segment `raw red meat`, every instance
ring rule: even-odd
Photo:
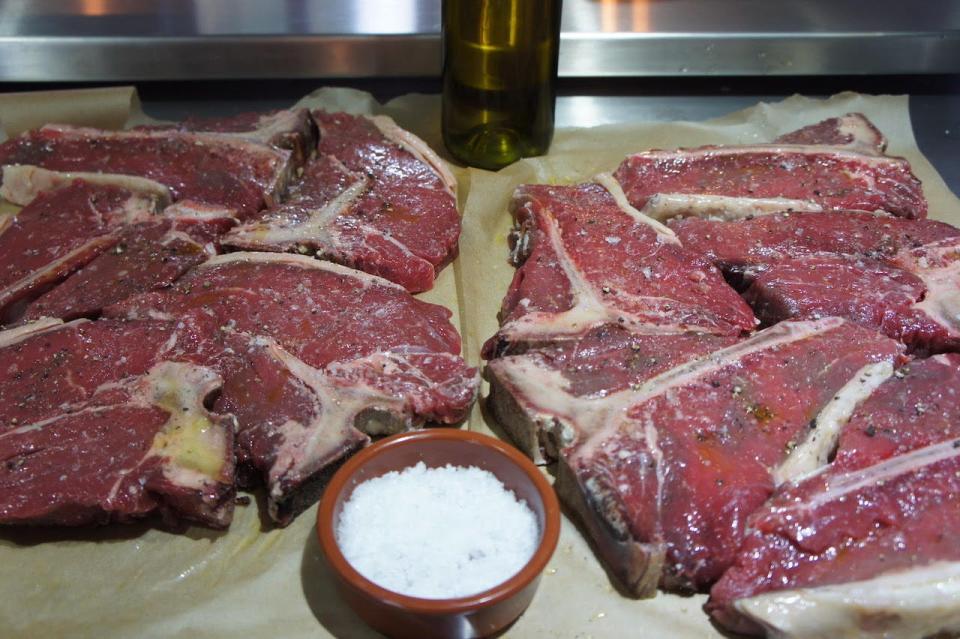
[[[888,141],[877,128],[861,113],[849,113],[843,116],[827,119],[786,134],[776,139],[774,143],[785,144],[812,145],[826,145],[846,148],[866,153],[884,153]]]
[[[28,205],[41,193],[58,189],[79,180],[93,186],[102,186],[122,189],[154,198],[160,207],[165,207],[172,201],[170,190],[164,185],[146,178],[126,175],[76,171],[72,172],[54,171],[31,165],[6,165],[2,167],[3,182],[0,186],[0,197],[11,203],[22,207]]]
[[[771,630],[784,632],[797,628],[817,629],[819,636],[839,636],[844,632],[888,632],[908,628],[926,615],[927,632],[912,631],[910,636],[925,636],[952,627],[941,617],[923,608],[931,602],[950,612],[954,624],[960,620],[960,603],[944,598],[943,587],[924,583],[924,576],[942,581],[960,573],[960,567],[944,565],[960,560],[960,416],[960,355],[950,354],[910,363],[898,370],[859,404],[840,434],[836,459],[828,469],[796,484],[789,484],[749,521],[752,529],[734,565],[713,589],[708,609],[723,625],[738,631],[761,633],[761,624]],[[809,601],[824,608],[825,614],[809,616]]]
[[[92,185],[82,181],[75,181],[61,188],[41,194],[9,221],[0,236],[0,317],[7,319],[16,314],[12,308],[14,304],[42,292],[117,243],[122,225],[148,220],[156,213],[157,202],[152,195],[146,196],[117,187]]]
[[[189,117],[173,126],[180,130],[207,133],[221,133],[289,150],[292,154],[291,158],[295,166],[302,166],[314,152],[316,141],[316,128],[308,110],[304,108],[278,110],[264,113],[256,112],[247,112],[228,117],[212,118]]]
[[[519,267],[501,306],[501,330],[485,347],[484,354],[489,357],[503,351],[508,344],[575,338],[602,324],[618,324],[636,332],[673,333],[686,330],[732,336],[753,329],[756,321],[749,309],[708,262],[681,247],[670,231],[619,202],[599,183],[569,187],[540,185],[519,186],[511,206],[517,229],[514,239],[514,261]]]
[[[898,369],[888,381],[877,389],[853,416],[843,430],[839,440],[834,466],[841,470],[851,470],[875,464],[897,455],[937,443],[960,439],[960,354],[945,354],[914,362]]]
[[[629,591],[638,596],[649,596],[659,583],[669,589],[699,589],[715,581],[730,564],[742,539],[746,517],[774,493],[773,471],[807,435],[810,423],[835,394],[870,364],[898,361],[901,351],[895,342],[835,317],[815,322],[785,322],[728,347],[681,364],[621,391],[600,390],[578,398],[564,370],[537,352],[502,358],[488,364],[490,373],[511,397],[515,412],[532,424],[548,424],[553,448],[559,451],[558,492],[580,515],[604,559]],[[674,351],[672,343],[653,341],[652,351]]]
[[[634,154],[623,161],[615,175],[633,206],[660,219],[689,211],[708,210],[726,216],[741,216],[744,211],[748,213],[794,210],[849,210],[884,211],[907,218],[924,218],[928,208],[919,180],[912,174],[909,163],[904,159],[861,153],[846,149],[813,145],[807,146],[774,144],[751,146],[712,146],[672,151],[653,150]]]
[[[491,384],[488,405],[499,423],[505,428],[514,444],[538,463],[555,460],[558,454],[555,440],[564,440],[567,436],[554,431],[558,424],[553,413],[542,413],[536,408],[539,398],[528,396],[510,381],[514,371],[531,364],[538,368],[554,370],[562,376],[567,393],[573,397],[587,400],[630,389],[691,359],[731,345],[737,341],[737,337],[712,335],[701,333],[684,333],[657,335],[632,333],[619,325],[604,325],[590,331],[579,339],[525,345],[530,349],[526,355],[494,359],[489,362],[485,373]]]
[[[289,252],[315,252],[319,256],[387,278],[414,292],[431,289],[436,273],[456,256],[460,225],[456,206],[455,181],[438,158],[423,142],[384,116],[368,117],[318,111],[313,113],[321,134],[316,159],[306,165],[302,178],[291,188],[291,197],[282,205],[269,210],[260,217],[228,233],[223,243],[241,249]]]
[[[779,214],[747,220],[722,222],[692,218],[672,220],[670,224],[687,247],[708,256],[732,280],[746,286],[745,297],[763,321],[770,323],[785,319],[802,319],[831,315],[847,317],[902,341],[918,353],[949,351],[960,348],[960,230],[944,223],[927,220],[906,220],[861,213],[848,212]]]
[[[960,448],[954,441],[931,445],[854,472],[828,471],[785,489],[749,520],[751,531],[739,553],[735,566],[713,587],[708,609],[720,625],[739,632],[797,637],[885,636],[949,636],[960,630],[960,611],[956,584],[960,574]]]
[[[231,421],[207,411],[203,402],[219,388],[222,380],[213,369],[202,365],[204,337],[165,321],[79,321],[63,324],[48,320],[0,333],[0,523],[74,525],[132,520],[157,511],[172,520],[187,520],[215,527],[227,527],[233,513],[233,429]]]
[[[744,292],[744,298],[752,307],[761,321],[768,325],[784,320],[813,319],[830,316],[844,317],[882,332],[888,336],[901,341],[915,352],[938,352],[960,348],[960,334],[955,327],[946,326],[922,309],[922,302],[928,291],[922,279],[905,271],[873,260],[832,255],[813,255],[779,261],[761,273]]]
[[[749,280],[752,275],[770,264],[786,258],[822,253],[837,254],[887,261],[894,260],[901,251],[917,248],[942,240],[960,237],[960,229],[939,221],[929,220],[907,220],[861,212],[848,211],[833,213],[784,213],[732,221],[710,220],[692,217],[673,219],[667,222],[686,248],[706,256],[726,273]]]
[[[217,238],[234,224],[235,220],[224,209],[213,209],[182,202],[167,209],[162,218],[127,225],[120,229],[114,245],[57,286],[27,306],[22,320],[30,321],[43,317],[55,317],[67,320],[82,317],[97,317],[104,307],[136,294],[168,287],[191,267],[201,263],[216,253]]]
[[[141,295],[107,308],[104,315],[207,322],[219,328],[228,346],[246,359],[238,366],[226,358],[224,387],[216,409],[238,414],[238,462],[253,469],[267,484],[271,515],[283,525],[318,496],[324,479],[345,457],[368,441],[366,437],[418,426],[425,422],[454,423],[463,419],[477,392],[477,373],[459,358],[460,338],[449,322],[450,310],[414,299],[403,288],[371,275],[301,256],[238,253],[215,257],[189,272],[167,291]]]
[[[231,136],[208,135],[170,130],[150,131],[107,131],[58,125],[47,126],[27,132],[0,145],[0,165],[29,165],[62,172],[83,171],[144,177],[166,186],[176,200],[185,199],[235,209],[240,217],[249,216],[275,201],[284,192],[292,167],[289,152]]]

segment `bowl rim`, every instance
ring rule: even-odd
[[[539,468],[516,448],[500,439],[472,431],[449,428],[437,428],[400,433],[387,437],[365,448],[351,458],[336,472],[325,490],[318,509],[316,530],[321,547],[333,570],[345,581],[368,596],[390,606],[423,615],[455,615],[494,605],[520,592],[540,576],[558,546],[560,527],[560,506],[553,487]],[[516,464],[532,482],[544,505],[544,528],[540,543],[531,558],[518,572],[494,587],[469,596],[447,599],[430,599],[404,595],[387,589],[369,580],[352,567],[340,550],[333,524],[334,509],[337,499],[352,476],[370,459],[392,448],[413,445],[424,439],[442,439],[487,447],[494,450]]]

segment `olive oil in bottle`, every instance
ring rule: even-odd
[[[444,142],[453,156],[466,164],[488,169],[498,169],[520,158],[545,154],[553,136],[561,0],[443,0],[443,106],[442,125]]]

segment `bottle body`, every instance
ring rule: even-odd
[[[467,164],[489,169],[498,169],[520,158],[545,154],[552,138],[556,85],[557,54],[559,47],[560,0],[443,0],[443,135],[446,146],[454,157]]]

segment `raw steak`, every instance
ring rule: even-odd
[[[658,219],[684,214],[717,215],[726,218],[782,211],[856,210],[885,211],[901,217],[924,218],[928,208],[919,180],[913,175],[907,160],[832,147],[773,144],[752,146],[710,146],[672,151],[654,150],[634,154],[623,161],[615,175],[633,206]]]
[[[53,171],[30,165],[7,165],[2,167],[3,182],[0,186],[0,197],[15,205],[24,206],[28,205],[41,193],[57,189],[76,181],[81,180],[93,186],[105,186],[125,189],[132,192],[153,197],[161,207],[168,205],[172,199],[169,188],[159,183],[145,178],[126,175],[91,172],[71,172]]]
[[[222,118],[203,118],[189,117],[182,121],[169,126],[150,127],[140,127],[145,130],[162,130],[171,128],[187,131],[206,133],[220,133],[273,146],[291,151],[291,159],[295,166],[302,166],[313,153],[316,142],[316,128],[308,110],[304,108],[279,110],[264,113],[248,112]]]
[[[216,253],[217,238],[234,224],[235,220],[224,209],[213,209],[181,202],[165,210],[162,218],[125,226],[121,229],[114,245],[53,289],[27,306],[23,319],[28,322],[41,317],[55,317],[67,320],[82,317],[97,317],[105,307],[138,293],[166,288],[190,268],[204,261]]]
[[[809,425],[836,394],[859,376],[864,367],[900,359],[900,347],[893,341],[836,317],[813,322],[785,322],[760,332],[746,340],[680,364],[628,388],[578,397],[564,370],[537,353],[502,358],[489,363],[490,372],[531,424],[552,424],[548,432],[559,455],[557,491],[579,515],[611,570],[632,594],[650,596],[658,585],[675,590],[703,589],[717,579],[731,563],[744,534],[744,520],[770,497],[775,487],[773,471],[808,436]],[[670,353],[672,345],[659,346]]]
[[[59,125],[49,125],[27,132],[0,145],[0,165],[28,165],[61,172],[82,171],[143,177],[166,186],[175,200],[190,199],[207,204],[235,209],[240,217],[248,216],[273,203],[284,192],[292,166],[289,152],[235,137],[165,130],[157,131],[108,131]]]
[[[736,564],[713,589],[708,608],[718,622],[734,631],[786,637],[906,637],[951,636],[960,630],[960,447],[953,441],[932,445],[854,472],[825,472],[783,491],[749,521],[752,530],[740,552]]]
[[[636,332],[676,333],[686,330],[733,336],[753,329],[756,322],[750,310],[707,261],[681,247],[671,231],[634,210],[598,183],[575,186],[524,185],[516,190],[510,209],[516,221],[513,261],[519,266],[501,307],[501,330],[483,349],[487,358],[503,351],[510,344],[574,338],[601,324],[618,324]]]
[[[901,251],[918,248],[943,240],[960,238],[960,230],[948,224],[932,220],[907,220],[869,213],[848,211],[833,213],[784,213],[732,221],[711,220],[694,217],[671,219],[668,224],[686,248],[706,256],[727,274],[748,280],[764,267],[786,258],[822,253],[838,254],[892,262]]]
[[[915,353],[940,352],[960,348],[960,336],[955,323],[946,326],[924,311],[922,302],[928,291],[920,278],[900,269],[873,260],[832,255],[815,255],[779,261],[759,275],[745,291],[744,296],[762,322],[768,325],[787,319],[814,319],[830,316],[841,316],[877,330],[904,343]]]
[[[425,422],[454,423],[464,418],[478,387],[477,371],[467,367],[459,356],[460,342],[447,309],[417,300],[399,286],[364,273],[301,256],[235,253],[213,258],[186,274],[168,291],[140,295],[105,310],[105,315],[208,322],[220,328],[232,350],[248,358],[241,366],[226,365],[224,387],[215,407],[222,412],[235,412],[238,418],[238,459],[245,477],[258,476],[267,483],[271,516],[283,525],[316,499],[328,474],[347,456],[368,441],[367,437],[419,426]]]
[[[839,469],[848,470],[866,467],[903,453],[944,441],[960,439],[960,354],[945,354],[913,362],[897,370],[889,380],[877,389],[854,415],[841,433],[834,466]]]
[[[670,224],[687,247],[708,256],[733,281],[746,287],[745,297],[763,321],[770,323],[786,319],[803,319],[829,315],[841,315],[901,340],[917,353],[949,351],[960,347],[960,229],[932,220],[905,220],[862,213],[779,214],[747,220],[723,222],[692,218],[672,220]]]
[[[56,190],[43,193],[9,220],[0,236],[0,318],[9,319],[15,312],[11,307],[16,303],[41,292],[92,260],[99,254],[115,244],[123,225],[147,220],[155,215],[157,203],[154,198],[116,187],[92,185],[78,180]]]
[[[69,525],[126,521],[159,511],[169,520],[187,520],[218,528],[229,525],[233,508],[233,422],[207,411],[203,402],[219,388],[222,380],[213,369],[198,364],[205,338],[166,321],[78,321],[67,324],[47,320],[0,333],[0,524],[48,524]]]
[[[455,180],[439,159],[423,142],[384,116],[368,117],[318,111],[313,114],[321,132],[316,158],[306,166],[302,178],[292,187],[290,198],[282,205],[268,210],[260,218],[235,229],[224,238],[224,244],[243,249],[289,252],[316,252],[317,256],[390,279],[413,292],[431,289],[436,272],[456,256],[461,221],[456,208]]]
[[[789,484],[766,506],[751,517],[751,531],[735,563],[714,588],[708,608],[721,623],[734,630],[759,633],[765,630],[785,636],[925,636],[960,627],[960,590],[954,584],[960,580],[960,442],[960,355],[950,354],[914,362],[897,370],[861,402],[840,433],[835,462],[826,470],[796,484]]]
[[[861,113],[850,113],[843,116],[827,119],[781,136],[774,141],[778,144],[823,145],[846,148],[865,153],[882,153],[886,150],[887,140],[877,128]]]
[[[737,341],[737,337],[712,335],[701,333],[684,333],[657,335],[632,333],[618,325],[604,325],[590,331],[579,339],[525,345],[530,349],[522,357],[513,352],[510,357],[495,359],[488,363],[485,373],[490,382],[489,406],[498,423],[503,426],[516,446],[538,463],[553,461],[558,457],[557,441],[563,442],[574,436],[573,432],[552,432],[555,428],[564,428],[554,413],[538,411],[538,397],[528,397],[509,380],[514,371],[531,362],[540,368],[556,371],[563,379],[556,379],[570,396],[586,401],[630,389],[689,360],[731,345]]]

